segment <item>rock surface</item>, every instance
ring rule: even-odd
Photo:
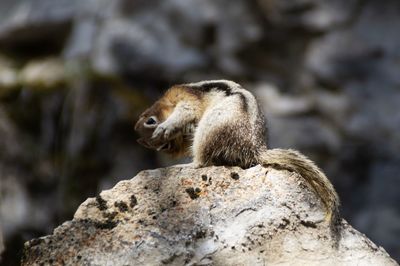
[[[43,264],[62,265],[211,265],[392,265],[397,265],[382,248],[378,247],[362,234],[355,230],[343,220],[341,224],[341,239],[336,249],[331,237],[329,227],[323,223],[324,213],[321,203],[295,173],[258,166],[245,170],[239,168],[213,167],[194,169],[187,165],[179,165],[173,167],[140,172],[134,179],[119,182],[114,188],[104,191],[97,197],[87,199],[77,210],[72,221],[66,222],[54,230],[52,235],[32,240],[26,243],[22,265],[39,265]]]

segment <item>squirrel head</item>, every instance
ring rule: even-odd
[[[173,140],[167,141],[156,140],[152,139],[152,135],[157,126],[166,120],[173,111],[174,106],[168,102],[164,99],[161,99],[153,104],[152,106],[147,109],[140,115],[138,120],[135,125],[134,129],[138,133],[140,137],[137,141],[140,145],[152,150],[161,151],[177,157],[180,156],[185,155],[188,149],[189,141],[186,136],[182,134],[178,134]]]
[[[139,134],[140,138],[137,140],[139,144],[147,148],[158,150],[162,150],[163,146],[166,146],[163,148],[167,148],[167,143],[163,143],[159,141],[157,142],[151,139],[153,133],[157,126],[167,119],[168,116],[172,110],[164,101],[157,101],[150,107],[145,110],[140,116],[134,127],[135,131]]]

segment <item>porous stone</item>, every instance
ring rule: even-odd
[[[172,167],[141,172],[133,179],[119,182],[114,188],[102,192],[95,198],[89,198],[78,208],[72,221],[66,222],[54,230],[53,234],[26,242],[22,265],[61,264],[74,265],[79,264],[94,265],[278,265],[397,265],[386,252],[353,228],[343,220],[340,225],[341,231],[341,240],[334,243],[329,226],[324,221],[324,210],[320,201],[297,174],[286,171],[258,166],[245,170],[237,167],[211,167],[194,169],[186,164]]]

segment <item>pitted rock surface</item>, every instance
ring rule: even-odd
[[[342,237],[336,248],[331,237],[330,230],[324,222],[324,208],[320,201],[297,174],[286,171],[258,166],[245,170],[235,167],[211,167],[194,169],[186,164],[172,167],[141,172],[131,180],[119,182],[114,188],[104,191],[94,198],[87,199],[77,210],[72,221],[66,222],[54,230],[52,235],[29,241],[25,245],[22,265],[39,265],[43,264],[62,265],[253,265],[354,265],[397,265],[387,253],[345,222],[341,221]]]

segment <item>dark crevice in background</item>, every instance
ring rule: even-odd
[[[72,27],[72,21],[64,21],[61,22],[50,24],[45,23],[41,24],[28,25],[8,31],[0,35],[0,51],[12,57],[17,58],[23,61],[34,58],[40,58],[46,56],[52,56],[59,55],[63,50],[70,34]]]

